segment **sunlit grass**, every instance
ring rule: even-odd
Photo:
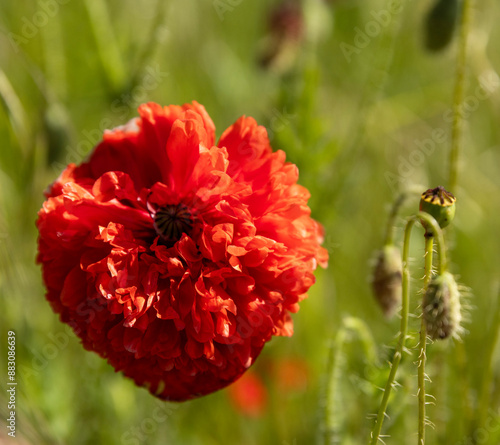
[[[396,342],[399,319],[386,320],[372,297],[369,283],[373,253],[381,247],[389,207],[399,191],[414,184],[423,190],[446,183],[451,130],[449,118],[455,72],[456,42],[439,54],[426,53],[422,43],[423,18],[431,2],[407,2],[394,40],[389,25],[348,62],[341,49],[342,41],[353,45],[357,28],[362,29],[386,3],[379,1],[304,1],[311,30],[293,65],[284,73],[263,70],[257,64],[259,48],[266,33],[266,14],[270,5],[263,0],[234,2],[221,19],[212,2],[166,2],[163,20],[156,20],[158,2],[62,1],[57,10],[43,26],[27,27],[42,10],[41,3],[3,2],[0,6],[0,277],[2,341],[0,363],[5,367],[5,333],[9,328],[17,333],[18,395],[18,434],[33,444],[258,444],[308,444],[320,439],[327,383],[326,371],[331,349],[338,373],[334,398],[338,444],[367,443],[373,420],[367,416],[376,413]],[[269,392],[267,407],[259,418],[249,418],[235,410],[226,390],[181,405],[170,404],[165,420],[151,422],[159,401],[117,373],[95,354],[83,350],[76,336],[60,322],[46,301],[36,257],[36,214],[43,201],[43,191],[67,163],[82,161],[103,128],[118,125],[133,117],[138,103],[152,100],[167,105],[196,100],[206,106],[218,129],[225,128],[245,113],[269,128],[273,149],[284,149],[289,160],[300,166],[300,182],[310,190],[312,215],[325,226],[325,245],[331,256],[329,269],[317,272],[317,282],[295,316],[295,336],[277,339],[269,343],[254,367]],[[499,32],[495,24],[500,7],[491,0],[478,7],[472,24],[469,84],[465,96],[478,99],[467,113],[462,171],[457,189],[457,216],[447,236],[450,247],[450,268],[471,291],[463,341],[449,340],[428,345],[428,392],[436,397],[436,406],[428,406],[428,416],[437,426],[426,431],[431,444],[500,443],[500,388],[499,301],[500,247],[500,151]],[[412,356],[403,357],[397,379],[401,386],[392,396],[384,429],[392,436],[385,443],[417,443],[416,348],[420,319],[410,318]],[[307,387],[283,393],[271,369],[290,356],[305,361],[308,371]],[[416,315],[423,268],[422,233],[412,235],[412,290],[410,311]],[[405,204],[396,228],[396,244],[401,245],[404,217],[418,210],[417,197]],[[365,327],[374,341],[369,356],[366,343],[348,324]],[[435,143],[426,155],[414,154],[427,139]],[[477,96],[479,82],[489,84],[485,98]],[[3,376],[0,414],[7,412]],[[10,33],[24,39],[17,48]],[[110,22],[96,9],[106,9]]]

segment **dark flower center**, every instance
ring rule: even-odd
[[[187,233],[192,229],[193,221],[191,214],[187,207],[183,204],[178,204],[176,205],[167,205],[158,209],[154,217],[154,226],[156,231],[163,241],[170,243],[174,243],[180,239],[183,233]]]

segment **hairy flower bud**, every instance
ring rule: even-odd
[[[448,272],[433,277],[424,295],[423,302],[423,315],[429,336],[433,339],[444,339],[457,334],[459,330],[462,317],[461,314],[460,295],[457,284],[452,274]]]
[[[455,214],[455,205],[456,199],[454,195],[447,191],[441,186],[435,187],[437,188],[427,190],[421,195],[420,210],[429,214],[435,218],[441,228],[447,227],[453,219]],[[422,223],[428,232],[430,229],[427,223],[423,222]]]
[[[394,314],[401,302],[402,288],[402,264],[400,252],[398,248],[392,245],[386,245],[379,253],[375,266],[373,275],[372,284],[373,292],[375,297],[382,309],[385,316],[389,317]]]

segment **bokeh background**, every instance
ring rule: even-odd
[[[443,12],[427,45],[424,23],[435,1],[303,0],[299,8],[265,0],[140,0],[45,0],[17,2],[7,0],[0,3],[0,322],[1,329],[0,362],[0,443],[25,444],[269,444],[292,445],[322,443],[326,386],[333,388],[334,444],[367,443],[384,384],[399,325],[398,317],[386,320],[371,293],[369,283],[374,252],[381,247],[390,205],[401,191],[446,186],[457,53],[457,31],[442,50],[433,50],[454,18]],[[241,115],[251,115],[268,128],[273,147],[286,151],[287,159],[300,167],[300,182],[310,190],[312,215],[325,226],[325,243],[331,258],[328,270],[317,270],[317,282],[295,316],[295,336],[272,339],[247,376],[230,388],[184,404],[164,404],[117,373],[95,354],[83,350],[76,336],[60,322],[45,300],[39,267],[35,263],[37,233],[34,222],[46,188],[69,162],[81,162],[105,130],[124,123],[135,115],[139,103],[181,104],[193,100],[204,104],[220,133]],[[437,342],[428,347],[428,392],[436,397],[435,406],[429,404],[428,414],[435,427],[427,430],[429,444],[500,444],[500,351],[499,347],[500,199],[500,51],[499,3],[485,0],[475,7],[471,28],[465,100],[461,109],[466,120],[459,185],[453,192],[458,198],[456,219],[447,234],[453,271],[470,291],[464,291],[467,317],[463,339]],[[415,334],[408,344],[413,353],[404,357],[397,380],[402,386],[393,394],[384,428],[387,444],[415,443],[417,426],[415,345],[419,342]],[[17,432],[15,441],[6,437],[7,330],[17,332]],[[423,231],[419,227],[412,238],[412,312],[417,315],[423,267]],[[397,222],[396,237],[400,245],[404,217],[418,211],[418,194],[407,201]],[[419,319],[410,319],[411,333],[418,333]]]

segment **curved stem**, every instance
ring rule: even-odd
[[[472,4],[473,0],[464,0],[462,8],[461,28],[459,44],[459,52],[458,56],[454,92],[453,109],[452,137],[449,164],[449,184],[448,189],[452,191],[456,190],[459,166],[459,159],[462,146],[463,128],[464,120],[462,114],[462,106],[464,101],[465,91],[465,75],[467,60],[467,53],[468,37],[470,28]]]
[[[408,261],[409,257],[410,239],[411,231],[415,222],[423,220],[431,226],[433,235],[432,239],[436,238],[437,242],[437,248],[439,255],[439,273],[445,272],[447,266],[446,251],[444,241],[443,232],[434,218],[426,212],[420,212],[409,218],[405,227],[402,258],[402,301],[400,333],[398,341],[391,366],[391,368],[377,416],[376,421],[371,434],[371,445],[376,445],[379,439],[388,404],[391,391],[393,387],[397,371],[404,351],[408,328],[409,298],[409,282],[410,274]],[[432,268],[432,256],[426,256],[426,271],[429,264],[429,272]],[[429,247],[426,243],[426,248]],[[430,251],[432,252],[432,245]],[[430,280],[430,273],[425,276],[429,275]]]
[[[402,192],[397,196],[392,205],[386,225],[384,240],[384,245],[394,245],[394,228],[396,224],[396,219],[402,206],[403,206],[407,199],[414,195],[420,197],[421,193],[420,187],[411,187],[406,190]]]
[[[425,212],[420,212],[414,217],[423,220],[432,227],[432,238],[436,240],[437,244],[436,245],[439,258],[438,265],[438,273],[441,274],[446,271],[448,266],[447,259],[446,249],[443,232],[441,228],[435,219],[429,214]],[[425,284],[427,285],[427,281]]]
[[[411,231],[413,226],[418,219],[414,216],[409,219],[405,227],[402,263],[402,299],[401,320],[400,333],[397,346],[394,355],[389,376],[384,389],[384,392],[377,416],[376,422],[372,431],[371,445],[376,445],[379,439],[391,391],[393,387],[397,370],[403,354],[407,335],[408,327],[409,299],[409,267],[408,263]]]

